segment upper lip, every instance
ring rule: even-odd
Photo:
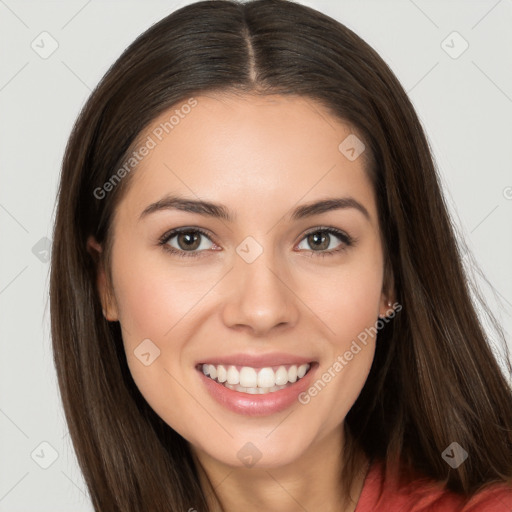
[[[311,357],[303,357],[292,354],[282,353],[269,353],[256,355],[252,354],[247,354],[239,353],[222,356],[217,356],[209,358],[205,358],[198,362],[197,365],[205,364],[220,365],[246,366],[255,368],[285,365],[299,365],[314,362]]]

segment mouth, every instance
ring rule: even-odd
[[[284,364],[276,366],[255,367],[226,364],[219,364],[201,363],[196,366],[197,370],[203,373],[205,377],[233,391],[255,395],[273,393],[291,387],[308,374],[315,362],[312,361],[308,363],[296,364]]]

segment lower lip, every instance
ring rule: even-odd
[[[197,370],[203,382],[211,396],[219,403],[231,411],[248,416],[262,416],[269,415],[280,412],[288,408],[298,401],[298,395],[310,387],[313,375],[318,365],[315,363],[311,363],[311,368],[305,376],[288,387],[281,390],[264,394],[249,394],[232,390],[204,375],[201,370]]]

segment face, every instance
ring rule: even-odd
[[[364,166],[364,153],[358,157],[351,129],[312,100],[297,96],[197,96],[193,108],[174,107],[155,121],[140,138],[150,149],[131,175],[132,183],[116,209],[111,259],[112,287],[110,296],[100,267],[99,289],[107,319],[120,321],[128,364],[136,385],[155,412],[190,443],[194,451],[226,465],[241,467],[250,460],[268,468],[294,463],[339,429],[365,383],[373,359],[375,343],[371,330],[391,299],[383,291],[383,255],[374,192]],[[161,127],[177,109],[181,114],[168,133]],[[89,240],[90,250],[102,250],[93,239]],[[206,206],[194,202],[214,203],[217,208]],[[327,200],[322,206],[305,208]]]

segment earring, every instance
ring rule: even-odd
[[[387,302],[387,306],[389,309],[393,309],[394,312],[394,309],[392,308],[393,304],[389,301]],[[382,319],[388,318],[386,314],[384,315],[379,315],[379,318]]]

